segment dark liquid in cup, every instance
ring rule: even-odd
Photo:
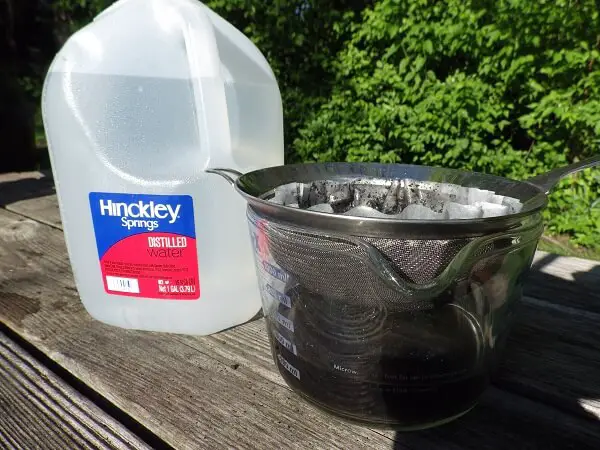
[[[327,303],[322,299],[303,299],[298,297],[294,308],[280,307],[278,312],[280,320],[267,319],[267,324],[274,358],[283,377],[290,386],[326,410],[353,420],[375,424],[389,424],[411,427],[427,426],[456,416],[470,409],[478,399],[488,382],[481,354],[480,334],[472,319],[459,307],[449,305],[430,311],[392,313],[379,311],[372,306]],[[281,317],[287,318],[294,325],[286,327]]]

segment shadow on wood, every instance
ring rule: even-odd
[[[494,379],[492,387],[484,394],[479,405],[468,414],[452,423],[426,431],[395,434],[395,449],[427,448],[432,449],[474,448],[470,445],[479,440],[478,450],[484,448],[543,448],[547,449],[582,448],[600,448],[600,364],[589,363],[598,360],[598,343],[600,339],[600,264],[584,260],[579,261],[584,270],[554,275],[543,271],[561,256],[547,254],[535,262],[526,290],[526,295],[521,303],[500,368]],[[530,434],[532,428],[538,431],[534,442],[522,442],[522,436]],[[487,445],[481,448],[482,435],[487,435]],[[541,292],[543,300],[530,296]],[[539,408],[540,403],[547,404],[548,408]],[[477,437],[472,430],[478,430]]]
[[[560,256],[548,253],[536,261],[532,266],[532,270],[525,288],[525,295],[536,298],[551,299],[553,303],[557,303],[566,307],[575,307],[600,314],[600,262],[585,260],[572,260],[578,264],[574,271],[564,272],[560,270]]]
[[[52,177],[47,173],[38,173],[37,177],[32,174],[16,174],[10,178],[6,176],[0,176],[0,207],[5,207],[14,203],[56,194]]]
[[[397,433],[394,440],[394,448],[403,450],[414,449],[456,450],[471,449],[557,449],[597,449],[600,441],[598,422],[580,420],[560,411],[540,407],[538,403],[516,395],[508,395],[495,388],[490,388],[486,393],[477,407],[461,419],[440,427],[419,432]],[[523,442],[524,436],[532,438]]]

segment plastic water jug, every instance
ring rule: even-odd
[[[243,323],[260,312],[261,304],[250,238],[245,219],[246,203],[220,178],[204,172],[207,167],[229,167],[243,172],[284,164],[282,104],[277,82],[267,60],[249,39],[205,5],[194,0],[120,0],[100,14],[96,19],[70,37],[53,61],[45,80],[42,104],[43,118],[68,252],[78,292],[88,313],[98,321],[125,328],[203,335],[209,334]]]

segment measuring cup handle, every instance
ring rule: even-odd
[[[225,179],[233,186],[238,178],[244,174],[238,171],[233,169],[223,168],[212,168],[210,169],[206,169],[205,172],[210,173],[218,174]],[[234,178],[229,174],[232,174],[236,177]]]
[[[596,166],[600,164],[600,154],[594,156],[572,164],[554,169],[544,174],[534,177],[528,179],[527,182],[534,185],[542,190],[547,195],[553,187],[564,177],[572,173],[580,171],[584,169]]]

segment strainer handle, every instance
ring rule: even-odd
[[[363,248],[368,256],[368,262],[374,272],[392,289],[409,298],[428,301],[444,292],[456,279],[467,263],[477,251],[499,239],[513,238],[513,244],[512,249],[518,249],[537,239],[543,228],[541,223],[524,230],[520,230],[517,238],[514,231],[498,233],[474,240],[462,248],[447,266],[445,270],[435,278],[424,284],[419,284],[408,281],[400,277],[392,265],[382,253],[374,246],[358,238],[352,238],[353,242]],[[486,257],[505,252],[505,248],[486,254]]]
[[[244,174],[234,169],[222,168],[212,168],[204,170],[206,171],[204,172],[217,174],[221,176],[227,180],[231,185],[235,185],[236,179],[242,176]],[[236,177],[234,178],[229,174],[232,174]]]
[[[600,164],[600,154],[593,156],[572,164],[554,169],[544,174],[525,180],[529,183],[532,184],[541,189],[546,194],[564,177],[572,173],[588,168],[596,166]]]

